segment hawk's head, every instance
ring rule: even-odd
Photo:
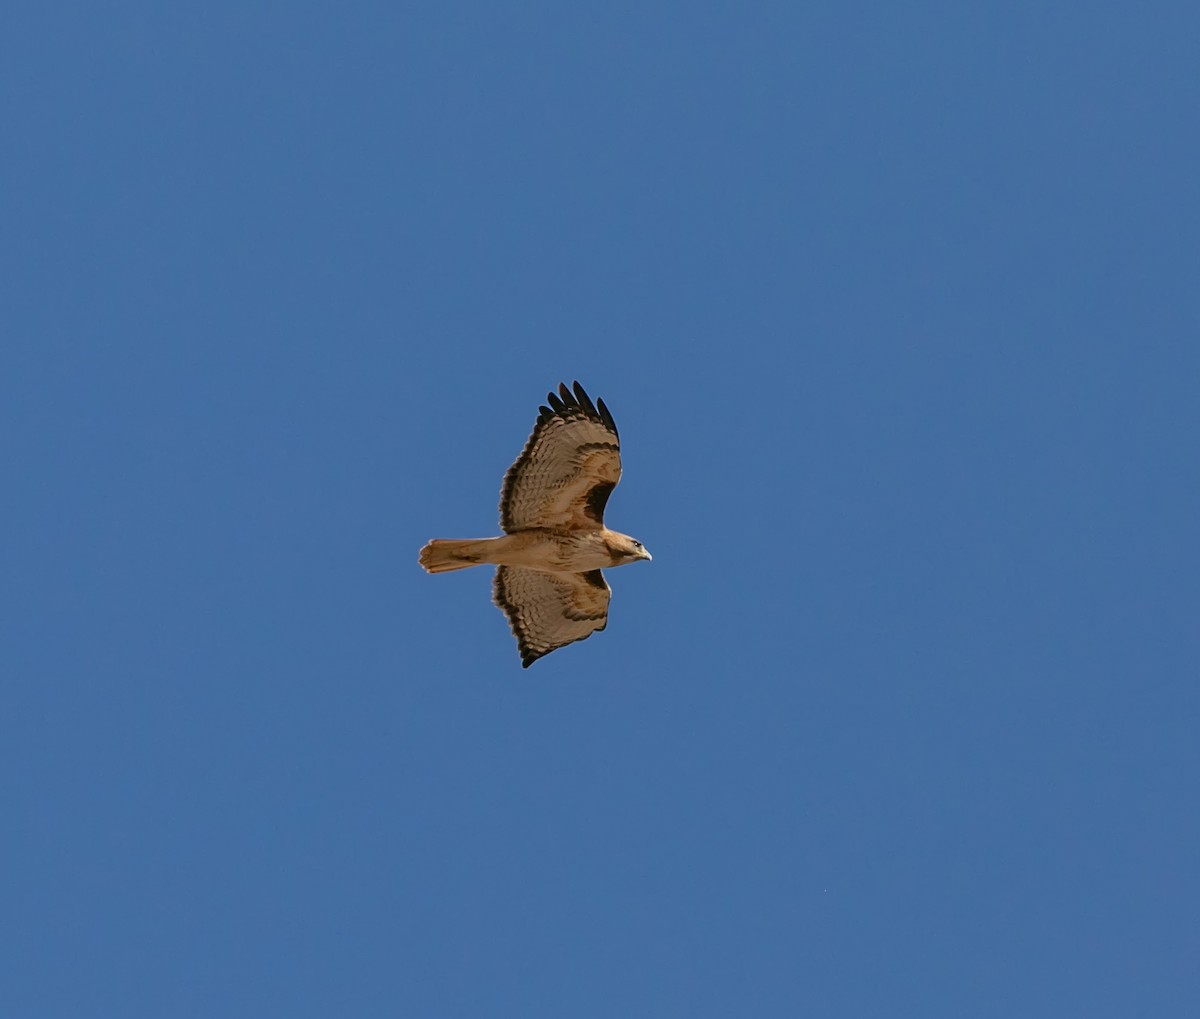
[[[613,566],[634,562],[640,560],[652,560],[651,555],[642,543],[631,537],[618,532],[608,531],[605,535],[605,543],[613,560]]]

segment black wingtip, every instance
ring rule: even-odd
[[[613,417],[602,399],[598,399],[594,402],[579,381],[575,380],[571,388],[561,381],[556,391],[550,391],[547,395],[547,406],[540,407],[539,425],[555,417],[570,419],[580,415],[599,422],[612,432],[614,436],[620,437]]]
[[[601,397],[596,400],[596,408],[603,423],[611,430],[614,435],[619,435],[615,422],[610,412]]]
[[[591,399],[577,379],[574,383],[574,394],[581,407],[591,416],[597,415],[597,410]]]

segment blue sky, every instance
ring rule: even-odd
[[[1198,455],[1200,451],[1200,82],[1195,4],[670,4],[17,4],[4,15],[0,65],[0,447],[6,467],[0,583],[0,1011],[10,1016],[1083,1016],[1193,1016],[1200,1001]],[[482,570],[426,577],[415,554],[427,537],[495,534],[498,487],[550,386],[577,378],[609,404],[622,431],[625,470],[607,521],[645,541],[655,562],[615,571],[609,629],[524,670]]]

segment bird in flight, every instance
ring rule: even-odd
[[[432,539],[420,550],[419,561],[428,573],[442,573],[484,564],[498,565],[493,584],[493,601],[506,614],[517,643],[524,667],[564,645],[585,639],[606,627],[611,591],[601,570],[653,557],[637,539],[604,527],[603,516],[608,498],[621,476],[619,437],[613,418],[602,399],[594,403],[577,381],[572,390],[563,384],[548,396],[525,448],[504,476],[500,502],[501,536],[481,539]]]

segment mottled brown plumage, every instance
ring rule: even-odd
[[[613,419],[602,399],[593,403],[578,381],[571,390],[561,383],[557,394],[551,393],[522,452],[504,476],[500,504],[500,521],[504,534],[494,538],[462,540],[434,539],[421,549],[419,561],[428,572],[441,573],[483,564],[497,564],[492,598],[505,613],[516,638],[524,666],[566,644],[581,640],[606,627],[610,590],[600,570],[651,557],[639,541],[604,527],[603,518],[608,499],[621,474],[619,436]]]

